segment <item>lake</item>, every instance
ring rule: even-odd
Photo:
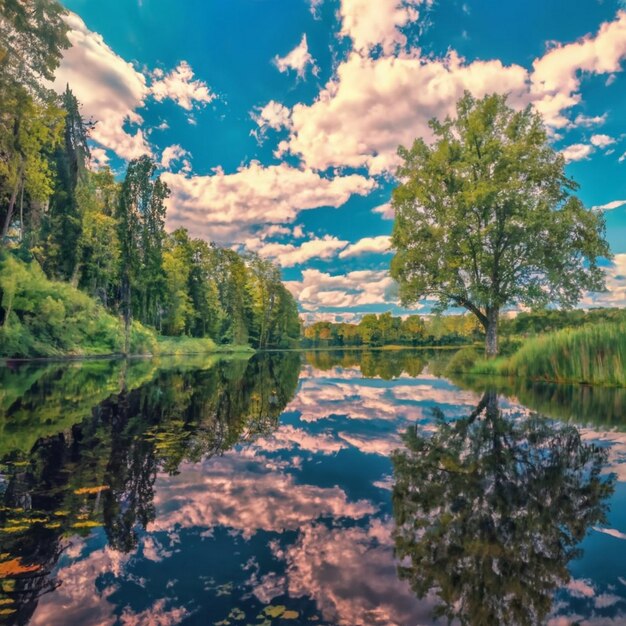
[[[508,381],[450,380],[444,374],[449,351],[277,353],[233,358],[199,357],[174,360],[98,361],[64,364],[8,364],[0,369],[0,621],[7,624],[60,625],[283,625],[287,624],[412,626],[434,624],[626,624],[626,391]]]

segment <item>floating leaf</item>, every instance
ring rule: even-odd
[[[282,615],[282,619],[287,620],[291,620],[298,619],[299,615],[299,612],[292,610],[286,610]]]
[[[79,495],[94,495],[110,489],[110,487],[106,485],[100,485],[102,486],[88,487],[81,488],[74,490],[74,494]]]
[[[0,562],[0,578],[8,578],[18,576],[20,575],[37,571],[41,569],[41,565],[36,565],[28,566],[23,564],[19,558],[16,558],[8,561]]]
[[[264,609],[264,613],[270,617],[275,618],[279,617],[285,612],[286,608],[284,605],[270,605]]]
[[[99,527],[102,525],[100,522],[88,520],[89,521],[84,521],[73,523],[72,528],[80,529],[83,528],[94,528]]]

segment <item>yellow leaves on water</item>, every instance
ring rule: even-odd
[[[101,522],[87,520],[89,521],[83,521],[72,524],[72,528],[77,529],[94,528],[102,526]]]
[[[74,490],[74,494],[79,495],[95,495],[110,489],[110,487],[106,485],[99,486],[91,487],[86,487]]]
[[[24,565],[19,557],[6,561],[0,562],[0,579],[13,577],[37,571],[41,569],[41,565],[31,565],[33,566]]]
[[[298,611],[289,610],[288,611],[284,605],[270,605],[263,610],[264,614],[271,618],[279,618],[279,617],[283,620],[293,620],[298,619],[299,615]]]

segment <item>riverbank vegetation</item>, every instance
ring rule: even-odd
[[[306,348],[353,347],[383,347],[458,346],[474,342],[481,339],[480,326],[471,315],[447,315],[423,317],[414,314],[404,318],[394,316],[390,313],[377,314],[365,314],[358,324],[345,323],[317,322],[304,328],[301,345]]]
[[[472,375],[516,377],[533,381],[540,381],[626,387],[626,321],[585,324],[578,328],[568,328],[555,332],[537,336],[527,340],[512,355],[492,360],[481,359],[476,350],[471,348],[460,350],[451,360],[447,367],[448,373],[463,373]]]
[[[160,178],[158,165],[147,154],[128,163],[125,175],[119,181],[108,167],[97,168],[92,165],[89,136],[97,120],[83,119],[79,103],[69,85],[61,97],[48,89],[68,40],[63,8],[54,0],[43,0],[31,15],[26,4],[12,3],[4,11],[2,28],[7,37],[0,45],[1,73],[0,136],[0,355],[14,357],[153,353],[158,350],[157,335],[199,339],[194,344],[178,342],[175,349],[198,350],[226,344],[259,348],[292,347],[300,337],[300,326],[296,302],[284,286],[277,266],[252,254],[240,254],[191,237],[184,228],[168,234],[165,229],[168,188]],[[120,343],[120,318],[124,324]]]

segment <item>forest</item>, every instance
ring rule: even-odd
[[[282,283],[278,266],[253,254],[241,254],[192,237],[183,227],[166,233],[166,203],[169,192],[152,157],[147,155],[128,162],[125,174],[92,165],[89,136],[98,120],[85,119],[69,84],[61,97],[48,88],[64,49],[69,46],[62,8],[56,1],[41,2],[40,12],[29,14],[20,2],[3,2],[2,42],[0,57],[0,356],[39,356],[153,352],[158,349],[157,336],[204,338],[194,349],[217,345],[248,346],[258,349],[293,346],[300,336],[300,323],[296,303]]]

